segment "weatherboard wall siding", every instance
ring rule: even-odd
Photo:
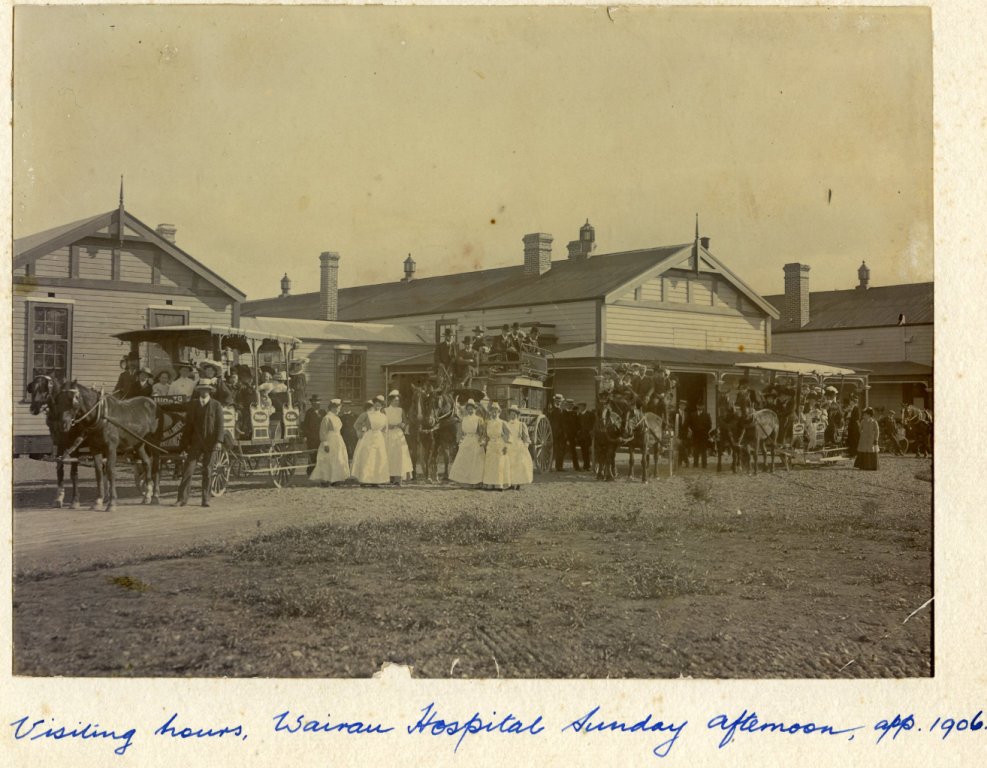
[[[129,345],[112,338],[111,334],[146,327],[149,306],[164,307],[167,297],[157,293],[127,292],[109,289],[29,287],[14,284],[12,325],[13,359],[13,423],[15,436],[25,434],[37,435],[48,434],[43,415],[33,417],[23,400],[25,393],[26,338],[27,306],[29,300],[49,301],[48,292],[54,293],[56,299],[73,299],[72,344],[72,375],[86,385],[103,386],[112,390],[120,373],[120,358],[129,351]],[[190,324],[232,325],[232,301],[228,297],[210,296],[195,297],[177,296],[172,299],[175,310],[188,309]]]
[[[863,368],[868,363],[879,363],[907,361],[929,366],[933,365],[933,325],[907,326],[806,331],[772,334],[772,344],[775,352],[809,358],[850,364],[859,363]]]
[[[554,331],[560,343],[587,342],[594,340],[596,335],[596,306],[593,300],[560,304],[467,311],[441,314],[435,313],[422,315],[375,319],[374,322],[388,323],[408,328],[430,340],[434,338],[435,323],[440,320],[457,320],[460,336],[472,335],[472,329],[478,325],[486,328],[489,336],[497,336],[502,325],[518,322],[526,333],[534,322],[555,325]]]
[[[330,341],[303,339],[301,345],[295,352],[296,357],[307,357],[309,361],[306,371],[307,380],[306,397],[318,394],[324,407],[330,399],[341,396],[336,387],[336,360],[338,351],[361,350],[366,352],[365,389],[365,398],[369,399],[379,394],[387,396],[388,384],[384,375],[384,366],[431,349],[432,345],[427,345],[369,342],[369,343]]]
[[[605,309],[606,339],[609,344],[638,344],[669,347],[724,351],[766,352],[765,319],[731,314],[711,314],[619,305],[607,305]]]

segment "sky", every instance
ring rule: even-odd
[[[17,7],[14,19],[13,233],[17,238],[116,207],[122,174],[127,210],[149,225],[176,224],[178,245],[255,299],[275,295],[286,271],[296,293],[318,290],[320,252],[339,251],[341,287],[400,279],[404,258],[412,253],[420,277],[522,263],[524,234],[543,231],[554,235],[553,256],[561,259],[587,217],[595,227],[599,254],[692,241],[696,215],[715,255],[759,293],[782,293],[784,263],[809,263],[811,290],[853,288],[862,259],[870,266],[872,286],[933,279],[931,24],[926,9],[742,8],[603,8],[49,7]]]

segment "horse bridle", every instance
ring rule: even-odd
[[[104,399],[103,392],[99,391],[97,398],[96,403],[80,416],[72,420],[70,424],[70,428],[85,421],[93,411],[96,411],[96,416],[93,423],[98,423],[103,417]],[[77,387],[72,387],[62,391],[70,392],[73,396],[73,405],[75,405],[79,398],[79,391]]]

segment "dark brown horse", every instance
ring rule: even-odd
[[[80,509],[80,499],[78,491],[78,458],[71,458],[66,462],[66,448],[74,444],[78,435],[72,431],[68,432],[63,431],[61,415],[57,408],[57,397],[62,388],[62,383],[56,378],[46,375],[40,375],[28,384],[27,389],[31,396],[30,411],[34,416],[46,411],[46,424],[53,442],[53,453],[56,463],[57,489],[54,506],[61,509],[64,505],[65,493],[64,481],[65,463],[70,465],[71,492],[70,508]]]
[[[420,386],[412,385],[412,400],[408,415],[409,432],[408,439],[416,480],[418,476],[418,465],[421,464],[422,476],[426,482],[437,482],[439,457],[443,457],[445,473],[443,477],[448,478],[449,468],[455,457],[457,444],[457,414],[453,396],[441,390],[433,389],[430,383]]]
[[[83,443],[87,443],[94,457],[97,477],[97,487],[101,492],[92,508],[101,510],[103,506],[103,481],[102,458],[106,459],[105,473],[108,485],[106,503],[108,512],[116,509],[116,466],[117,458],[133,451],[144,465],[145,471],[151,480],[146,486],[142,503],[151,503],[153,489],[157,484],[152,472],[152,464],[145,447],[152,444],[148,439],[153,437],[160,427],[158,408],[152,399],[144,397],[120,400],[74,382],[61,390],[56,398],[56,407],[61,416],[61,428],[66,434],[74,430],[78,435],[66,451],[66,455]]]
[[[616,479],[616,450],[620,440],[623,423],[620,413],[608,403],[600,403],[597,408],[598,416],[595,421],[594,428],[593,445],[597,479],[611,481]]]

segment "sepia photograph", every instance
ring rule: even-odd
[[[934,677],[933,467],[934,439],[933,14],[925,7],[411,7],[99,5],[14,7],[12,41],[12,672],[15,678],[371,678],[389,665],[405,666],[413,679],[861,679]]]

